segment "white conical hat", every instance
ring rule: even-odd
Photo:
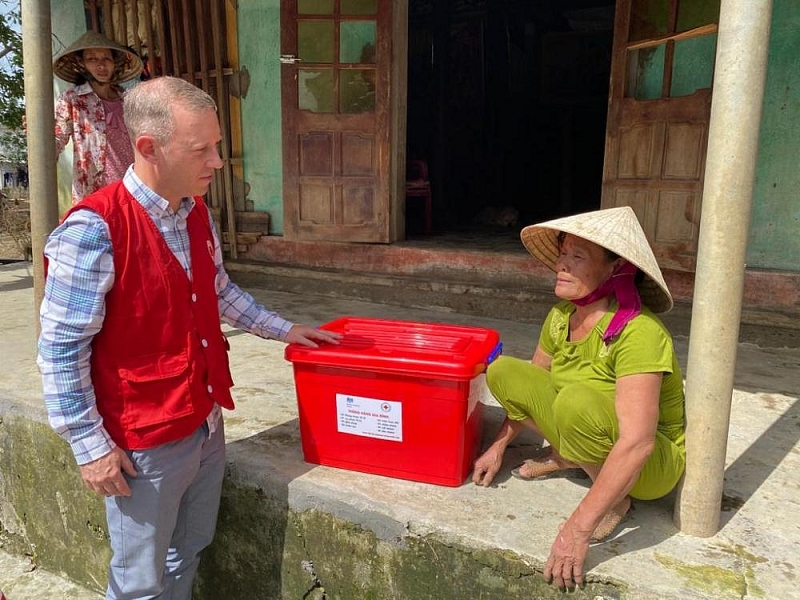
[[[632,208],[628,206],[623,206],[564,217],[525,227],[520,234],[523,244],[532,255],[555,272],[555,263],[560,253],[558,237],[559,232],[569,233],[603,247],[634,264],[646,275],[637,285],[643,303],[655,312],[668,312],[673,306],[673,300],[645,234]]]
[[[115,60],[115,69],[111,83],[118,84],[132,79],[138,76],[143,70],[143,64],[140,58],[130,49],[93,30],[88,30],[54,60],[53,69],[55,75],[68,82],[75,83],[81,78],[87,78],[87,71],[84,67],[81,59],[82,51],[91,48],[106,48],[114,52]]]

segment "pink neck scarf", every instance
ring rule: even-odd
[[[634,278],[639,269],[630,262],[626,262],[613,272],[609,278],[588,295],[571,302],[578,306],[585,306],[613,294],[617,300],[618,308],[602,336],[603,342],[607,344],[621,332],[625,325],[638,315],[641,311],[641,299]]]

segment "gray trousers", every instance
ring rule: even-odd
[[[110,497],[106,499],[107,520],[113,554],[109,569],[109,581],[106,600],[190,600],[194,578],[199,562],[199,553],[212,542],[215,530],[225,463],[225,444],[223,423],[221,418],[217,430],[209,437],[206,424],[186,438],[148,450],[127,452],[139,476],[133,478],[125,476],[132,490],[131,497]]]

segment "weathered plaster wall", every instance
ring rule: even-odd
[[[86,22],[84,16],[83,0],[60,0],[56,2],[51,2],[51,27],[53,35],[53,58],[58,55],[86,31]],[[58,159],[57,166],[59,212],[63,213],[71,204],[72,158],[72,143],[70,142]],[[54,99],[63,91],[67,89],[72,85],[54,76]]]
[[[564,593],[545,584],[540,571],[510,550],[473,548],[435,533],[415,533],[401,523],[377,518],[373,528],[347,518],[325,507],[322,497],[292,498],[287,484],[279,478],[270,479],[253,472],[253,457],[260,463],[261,448],[246,440],[228,444],[228,465],[215,541],[203,555],[193,597],[202,600],[216,598],[250,598],[327,600],[399,600],[411,598],[481,598],[485,600],[504,600],[508,598],[562,598]],[[29,415],[21,415],[3,403],[0,421],[0,543],[8,552],[28,553],[35,564],[99,591],[105,588],[110,554],[102,500],[83,487],[69,447],[52,432],[48,425]],[[626,598],[626,585],[611,581],[596,581],[569,595],[575,599]]]
[[[383,539],[370,530],[323,511],[312,509],[296,512],[288,509],[284,499],[259,490],[239,488],[228,479],[225,489],[216,539],[201,563],[195,594],[196,598],[257,598],[326,600],[461,599],[505,600],[509,598],[535,598],[543,600],[563,597],[563,593],[547,585],[538,573],[512,552],[471,550],[436,535],[416,535],[410,532],[392,539]],[[610,582],[591,583],[569,595],[575,598],[625,598],[625,589]],[[263,543],[274,539],[273,546]]]
[[[238,31],[240,66],[248,69],[251,78],[247,96],[242,101],[243,142],[245,179],[250,185],[248,199],[253,201],[255,211],[267,211],[270,215],[270,234],[283,234],[283,201],[280,61],[280,0],[240,0],[238,4]]]
[[[105,587],[107,568],[111,555],[108,543],[104,504],[101,498],[83,487],[73,456],[67,444],[54,434],[48,425],[33,418],[14,414],[16,409],[4,404],[0,425],[0,544],[8,551],[20,554],[27,553],[35,564],[66,575],[74,580],[97,589]]]
[[[765,94],[764,111],[760,134],[760,142],[747,259],[747,267],[798,271],[797,258],[800,254],[800,144],[800,71],[797,66],[800,53],[800,12],[797,0],[774,0],[774,5]]]

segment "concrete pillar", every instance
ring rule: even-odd
[[[54,114],[50,0],[21,0],[24,76],[27,130],[29,187],[31,222],[31,236],[33,260],[35,322],[39,323],[38,311],[43,296],[44,276],[42,255],[46,238],[58,223],[58,209],[54,131]]]
[[[703,537],[714,535],[719,529],[723,481],[742,301],[746,251],[761,120],[772,8],[772,0],[722,0],[721,5],[707,156],[686,378],[687,462],[685,478],[679,490],[674,519],[682,532]]]

